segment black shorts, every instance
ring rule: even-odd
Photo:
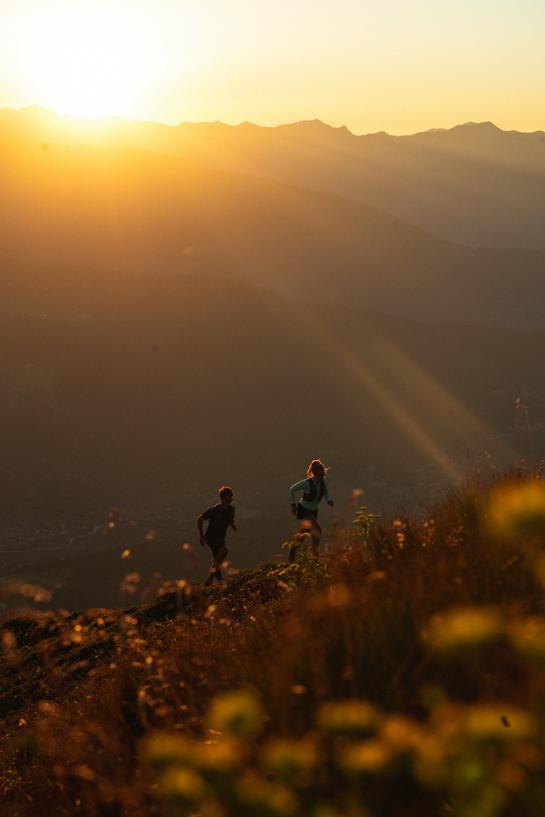
[[[206,540],[208,545],[211,549],[214,555],[218,552],[226,547],[225,540]]]
[[[313,510],[306,508],[299,503],[298,502],[296,509],[296,518],[300,520],[308,518],[312,518],[317,521],[318,514],[318,510]]]

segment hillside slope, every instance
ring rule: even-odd
[[[11,817],[30,817],[39,805],[43,817],[124,817],[221,813],[229,817],[314,817],[318,814],[445,817],[451,813],[535,817],[545,797],[542,692],[544,610],[539,565],[526,545],[529,528],[540,549],[544,542],[545,491],[541,477],[516,475],[489,483],[469,484],[421,516],[368,525],[365,516],[330,542],[329,552],[316,561],[305,558],[295,565],[267,565],[235,576],[223,587],[206,592],[185,582],[165,589],[159,600],[121,611],[101,610],[11,618],[0,625],[4,657],[0,678],[0,790]]]
[[[361,310],[301,305],[240,281],[198,276],[136,275],[78,269],[35,268],[5,260],[3,264],[4,297],[0,306],[0,357],[2,438],[0,484],[4,499],[1,534],[2,574],[58,588],[55,602],[70,607],[117,604],[124,565],[119,554],[131,548],[134,568],[148,578],[156,571],[172,578],[182,569],[200,578],[207,567],[206,555],[193,565],[180,545],[196,542],[195,516],[215,501],[217,485],[227,482],[235,487],[239,529],[231,556],[239,567],[272,557],[291,529],[285,494],[313,455],[322,455],[332,467],[331,480],[342,521],[344,501],[353,488],[365,488],[367,502],[380,509],[413,503],[478,464],[485,451],[495,466],[538,455],[542,445],[545,398],[541,378],[545,334],[411,322]],[[120,526],[103,536],[109,511],[118,506]],[[514,404],[517,398],[530,407],[530,428]]]

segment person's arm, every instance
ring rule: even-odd
[[[333,500],[330,498],[327,480],[324,477],[323,483],[324,481],[324,497],[328,505],[333,506],[334,504]]]
[[[200,515],[197,520],[197,524],[201,546],[205,546],[206,542],[203,530],[203,522],[209,518],[209,513],[210,512],[206,511]]]
[[[236,509],[232,508],[232,512],[231,519],[229,523],[232,528],[234,532],[237,532],[237,527],[234,520],[235,520],[235,510]]]
[[[304,491],[308,485],[308,479],[305,479],[292,485],[289,490],[289,496],[292,513],[296,514],[296,503],[297,505],[296,494],[297,492]]]

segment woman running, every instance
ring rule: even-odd
[[[316,557],[319,552],[320,537],[322,532],[317,520],[319,504],[324,497],[328,504],[333,507],[334,503],[329,497],[328,486],[325,476],[327,469],[319,459],[314,459],[309,465],[307,471],[307,478],[291,486],[289,493],[292,512],[301,523],[301,529],[310,532],[313,553]],[[290,547],[289,561],[294,562],[298,546]],[[303,496],[297,503],[295,494],[303,490]]]

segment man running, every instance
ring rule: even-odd
[[[208,545],[212,550],[214,561],[210,569],[205,586],[211,585],[216,580],[221,582],[223,578],[221,568],[227,557],[228,551],[225,541],[227,530],[229,526],[236,532],[237,528],[234,522],[235,509],[232,504],[234,497],[233,490],[228,486],[222,486],[219,490],[219,496],[220,502],[202,513],[197,520],[197,525],[199,533],[201,546]],[[208,527],[205,534],[203,530],[203,522],[208,520]]]

